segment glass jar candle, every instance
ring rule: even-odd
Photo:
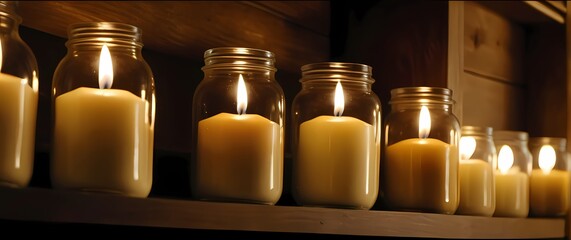
[[[387,208],[395,210],[415,211],[454,214],[459,204],[459,183],[458,178],[460,127],[458,120],[452,113],[453,102],[451,89],[432,87],[406,87],[391,90],[391,110],[385,122],[384,151],[384,156],[381,168],[383,178],[382,183],[383,198]]]
[[[376,201],[378,193],[381,122],[381,102],[371,88],[374,81],[371,67],[363,64],[335,62],[312,63],[302,66],[301,90],[294,99],[292,109],[293,146],[292,185],[292,194],[299,205],[361,209],[370,209]]]
[[[0,105],[0,159],[0,186],[17,187],[27,187],[33,172],[36,119],[38,98],[38,68],[35,56],[26,43],[19,37],[19,26],[22,20],[16,11],[16,2],[8,1],[0,1]]]
[[[532,171],[530,177],[530,215],[536,217],[556,217],[566,215],[569,208],[570,193],[568,161],[566,151],[566,138],[537,137],[535,138],[530,138],[529,145],[533,160]]]
[[[500,131],[494,131],[494,141],[498,154],[498,161],[495,178],[496,182],[496,209],[493,216],[504,217],[527,217],[529,212],[529,174],[531,170],[532,158],[531,154],[528,148],[528,133],[520,131],[509,131],[504,130]]]
[[[492,134],[493,130],[491,127],[467,126],[462,126],[461,130],[459,175],[460,181],[460,199],[458,208],[456,213],[466,215],[492,216],[495,210],[495,188],[494,173],[496,158],[497,156]]]
[[[51,177],[53,188],[118,194],[136,197],[146,197],[150,193],[153,173],[153,145],[155,110],[155,90],[152,72],[142,56],[141,30],[137,27],[121,23],[107,22],[90,22],[71,25],[68,30],[67,54],[60,62],[54,74],[52,91],[53,121],[53,131]]]
[[[196,89],[193,98],[193,155],[190,166],[191,188],[193,197],[202,200],[243,202],[273,205],[280,199],[283,186],[283,160],[285,108],[285,97],[282,89],[275,79],[274,54],[269,51],[258,49],[235,47],[221,47],[207,50],[204,54],[205,65],[202,69],[205,76]]]

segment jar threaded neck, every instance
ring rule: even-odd
[[[419,105],[430,104],[435,104],[452,105],[456,102],[452,98],[452,90],[447,88],[433,87],[428,87],[422,86],[420,87],[407,87],[392,89],[391,92],[391,99],[389,103],[390,105],[399,104],[415,104]]]
[[[375,81],[372,77],[372,67],[364,64],[340,62],[322,62],[318,63],[312,63],[301,66],[302,76],[300,80],[301,84],[311,81],[331,81],[335,82],[339,81],[358,82],[362,82],[370,84],[374,83]]]
[[[98,45],[107,44],[111,46],[115,45],[130,46],[138,48],[142,48],[142,33],[141,29],[135,26],[127,24],[114,22],[84,22],[70,25],[68,32],[69,39],[66,44],[69,46],[72,45],[78,46],[79,45]]]
[[[221,47],[209,49],[204,53],[204,59],[205,65],[201,70],[207,70],[219,68],[238,70],[251,69],[259,69],[272,71],[276,71],[275,65],[275,54],[270,51],[260,49],[239,47]]]

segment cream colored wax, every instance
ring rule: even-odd
[[[35,137],[36,116],[38,96],[36,92],[29,86],[28,81],[11,75],[0,73],[0,102],[2,105],[0,108],[0,185],[12,187],[23,187],[27,186],[31,178],[33,170],[34,149]]]
[[[543,216],[547,217],[554,216],[562,216],[568,213],[570,192],[569,185],[569,174],[567,171],[557,170],[552,170],[548,173],[544,173],[541,169],[536,169],[532,171],[530,178],[530,214],[534,216]]]
[[[378,194],[379,170],[379,161],[378,157],[379,145],[375,144],[374,130],[372,125],[352,117],[320,116],[300,124],[297,157],[294,163],[294,196],[299,205],[341,207],[363,209],[370,209],[375,202]]]
[[[148,104],[141,98],[125,90],[88,88],[82,87],[58,96],[55,101],[55,121],[52,172],[52,184],[56,188],[115,193],[136,197],[147,197],[152,185],[152,167],[153,131],[148,115]]]
[[[496,171],[495,179],[496,183],[496,209],[493,216],[504,217],[527,217],[529,212],[529,184],[528,175],[518,170],[518,168],[512,168],[507,173],[503,173]]]
[[[495,196],[494,173],[491,164],[483,160],[477,159],[471,159],[467,160],[460,160],[459,170],[460,186],[460,199],[459,206],[456,213],[458,214],[488,216],[492,216],[495,210]]]
[[[458,168],[459,162],[459,157],[458,148],[450,145],[439,140],[430,138],[424,139],[415,138],[401,141],[387,147],[386,151],[385,168],[386,170],[384,194],[388,204],[393,208],[404,210],[420,211],[453,214],[457,209],[459,202]]]
[[[283,157],[283,141],[280,126],[276,123],[256,114],[237,114],[221,113],[200,121],[198,125],[197,159],[193,167],[194,179],[192,188],[194,196],[200,199],[238,201],[259,203],[273,205],[278,201],[282,193]]]

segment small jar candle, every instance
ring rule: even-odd
[[[90,22],[71,25],[68,31],[67,54],[60,62],[54,74],[52,91],[53,121],[53,132],[51,177],[53,188],[117,194],[135,197],[147,197],[151,190],[153,171],[153,143],[155,111],[155,90],[152,72],[142,56],[141,29],[131,25],[111,22]]]
[[[274,54],[269,51],[259,49],[236,47],[221,47],[207,50],[204,55],[205,65],[202,69],[204,73],[204,77],[195,91],[193,99],[193,155],[190,166],[191,188],[193,197],[202,200],[240,202],[255,203],[273,205],[278,201],[282,193],[283,183],[283,160],[285,108],[285,98],[281,87],[275,79]]]
[[[491,127],[467,126],[462,126],[461,131],[462,136],[460,140],[460,163],[459,167],[460,189],[460,200],[457,214],[469,215],[492,216],[495,210],[495,205],[496,201],[495,196],[494,165],[497,156],[492,134],[493,130]]]
[[[501,131],[494,131],[494,141],[498,154],[497,160],[498,160],[496,172],[496,209],[493,216],[504,217],[518,217],[523,218],[528,216],[529,210],[529,174],[531,170],[532,158],[528,148],[528,133],[520,131],[509,131],[503,130]]]
[[[458,178],[460,127],[458,120],[452,113],[453,102],[451,89],[431,87],[405,87],[391,90],[391,111],[385,122],[384,156],[381,168],[383,178],[381,182],[384,200],[387,208],[397,210],[431,212],[437,213],[454,214],[459,204],[459,183]]]
[[[298,204],[306,206],[332,207],[358,209],[370,209],[376,201],[378,195],[381,119],[381,102],[371,88],[374,81],[371,67],[363,64],[336,62],[306,64],[302,67],[301,90],[294,99],[292,108],[293,146],[292,189],[294,198]]]
[[[0,124],[0,186],[17,187],[27,187],[33,173],[36,118],[38,98],[38,68],[35,56],[29,47],[20,37],[18,29],[22,20],[16,11],[16,2],[10,1],[0,1],[0,8]]]
[[[570,193],[570,183],[566,150],[566,138],[538,137],[536,138],[530,138],[529,146],[533,159],[533,169],[530,176],[530,216],[539,217],[557,217],[566,215],[569,209]]]

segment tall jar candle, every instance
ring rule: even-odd
[[[374,81],[371,67],[363,64],[336,62],[312,63],[302,66],[301,90],[294,99],[292,108],[293,144],[292,190],[296,202],[301,205],[310,206],[362,209],[370,209],[376,201],[378,194],[381,123],[381,103],[371,88]]]
[[[569,209],[570,193],[570,185],[569,166],[566,151],[566,138],[539,137],[530,138],[529,145],[533,161],[533,168],[530,177],[530,215],[536,217],[558,217],[566,215]]]
[[[495,188],[494,165],[496,162],[496,151],[492,135],[493,129],[490,127],[468,126],[462,126],[462,136],[460,142],[460,163],[459,167],[460,189],[460,200],[458,209],[456,213],[466,215],[492,216],[495,210],[496,198]]]
[[[494,131],[494,142],[498,151],[498,161],[495,175],[496,179],[496,209],[493,216],[504,217],[518,217],[523,218],[528,216],[529,210],[529,176],[531,169],[532,157],[528,147],[528,132],[516,131],[500,130],[502,131]]]
[[[381,165],[383,198],[387,208],[395,210],[414,211],[455,214],[459,203],[459,183],[458,179],[460,127],[458,120],[452,113],[453,102],[451,89],[431,87],[405,87],[391,90],[391,111],[385,122],[384,151],[384,157]]]
[[[19,36],[19,26],[22,20],[16,11],[16,1],[0,1],[0,122],[0,186],[17,187],[26,187],[31,179],[33,171],[35,144],[36,115],[38,99],[38,68],[35,56],[26,43]]]
[[[193,155],[190,166],[191,188],[193,197],[201,200],[255,203],[273,205],[280,199],[283,187],[283,159],[285,112],[285,97],[282,89],[275,79],[276,68],[274,67],[275,57],[272,52],[259,49],[236,47],[221,47],[207,50],[204,55],[205,65],[202,69],[204,73],[204,77],[195,91],[193,99]]]
[[[52,94],[53,104],[53,131],[51,177],[54,188],[125,195],[135,197],[147,197],[151,190],[153,173],[153,144],[155,109],[155,90],[152,72],[142,56],[141,29],[131,25],[111,22],[89,22],[71,25],[68,31],[69,39],[66,44],[69,52],[60,62],[54,74]]]

